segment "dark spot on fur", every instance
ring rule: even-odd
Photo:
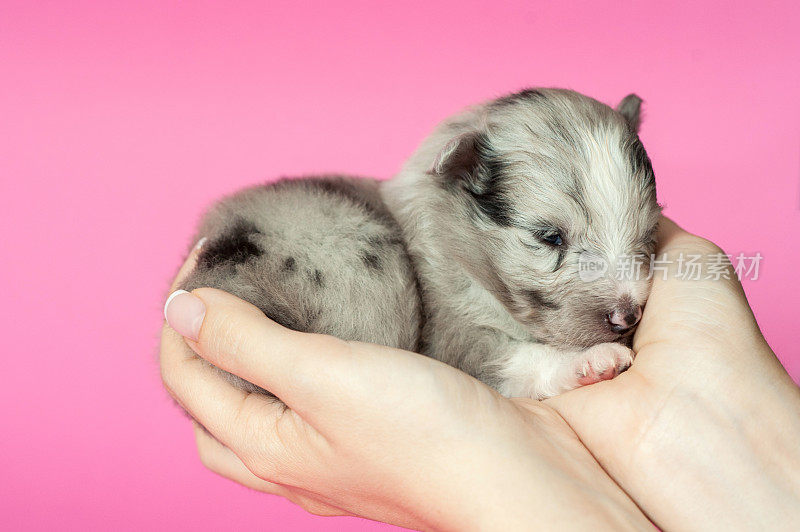
[[[341,180],[321,178],[306,181],[311,187],[316,188],[329,194],[344,197],[360,205],[366,203],[363,195],[354,184]]]
[[[380,253],[385,247],[401,246],[403,243],[402,239],[395,235],[370,235],[365,237],[360,237],[360,240],[373,249],[376,253]]]
[[[324,287],[325,284],[324,277],[321,271],[317,269],[315,269],[312,273],[311,277],[316,286],[320,288]]]
[[[205,245],[198,258],[198,268],[209,269],[224,264],[233,265],[243,263],[263,255],[263,250],[251,240],[251,236],[260,233],[254,224],[242,219],[238,219],[231,228]]]
[[[494,105],[507,105],[522,102],[529,102],[547,98],[540,90],[528,88],[497,99]]]
[[[533,307],[541,307],[553,310],[559,309],[561,305],[545,296],[537,290],[530,289],[524,291],[523,294]]]
[[[282,271],[288,272],[292,272],[296,271],[296,261],[294,257],[289,257],[284,260],[282,267]]]
[[[371,253],[366,253],[361,256],[361,258],[365,265],[369,268],[377,271],[381,271],[382,267],[381,260],[379,256]]]

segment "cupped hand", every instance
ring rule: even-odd
[[[164,325],[161,349],[162,376],[167,389],[196,421],[195,432],[200,458],[209,469],[252,488],[286,497],[312,512],[324,515],[356,515],[419,529],[559,529],[653,529],[651,525],[625,493],[616,486],[560,416],[539,402],[520,406],[458,370],[427,357],[395,349],[291,331],[269,320],[255,307],[223,291],[205,288],[172,297],[166,313],[172,327]],[[284,402],[236,389],[205,361],[267,389]],[[196,250],[181,270],[178,280],[192,268]]]
[[[667,218],[661,218],[658,257],[671,270],[655,274],[651,295],[634,339],[635,362],[629,370],[615,379],[575,390],[545,401],[569,423],[600,463],[656,524],[667,530],[736,530],[741,529],[800,530],[800,392],[762,337],[741,286],[730,267],[719,280],[703,271],[700,280],[682,278],[678,269],[680,260],[700,255],[707,263],[723,252],[714,244],[685,232]]]
[[[418,528],[609,528],[649,526],[619,486],[663,529],[800,529],[800,393],[765,342],[731,269],[726,280],[680,280],[673,271],[657,277],[633,345],[638,355],[631,369],[613,380],[581,388],[544,402],[523,399],[507,400],[458,370],[412,353],[285,330],[239,299],[212,289],[197,290],[192,304],[206,308],[203,321],[172,319],[187,339],[165,326],[162,344],[162,374],[171,393],[212,435],[197,428],[198,451],[209,468],[243,484],[292,499],[310,511],[323,514],[353,514]],[[674,265],[681,254],[711,256],[721,252],[714,244],[690,235],[665,218],[661,224],[659,256]],[[289,408],[258,395],[247,395],[230,386],[194,353],[217,366],[255,382],[283,399]]]

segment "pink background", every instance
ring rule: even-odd
[[[713,239],[730,252],[762,252],[761,278],[745,287],[766,336],[796,380],[800,375],[800,350],[797,346],[800,291],[795,270],[800,254],[800,11],[789,2],[684,2],[662,7],[648,1],[625,6],[618,2],[482,3],[463,1],[438,3],[320,2],[215,3],[211,2],[0,2],[0,188],[3,384],[0,390],[2,429],[0,448],[0,524],[22,529],[145,528],[212,529],[235,528],[367,530],[385,526],[355,519],[317,519],[274,497],[253,493],[204,470],[197,459],[190,427],[162,390],[155,358],[163,297],[200,213],[217,196],[278,175],[334,171],[389,177],[436,122],[465,105],[531,85],[571,87],[613,104],[633,90],[647,101],[642,137],[655,164],[660,198],[669,214],[689,229]]]

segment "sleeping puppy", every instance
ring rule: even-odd
[[[579,386],[611,378],[628,367],[634,355],[627,346],[649,292],[647,266],[659,214],[651,165],[637,134],[641,99],[631,94],[615,110],[570,90],[541,89],[525,91],[471,108],[445,121],[420,146],[396,178],[387,182],[341,178],[296,179],[250,189],[220,202],[206,215],[198,234],[208,237],[195,269],[181,288],[188,290],[206,285],[224,289],[258,306],[266,315],[287,327],[422,352],[465,371],[508,396],[548,397]],[[618,280],[613,274],[624,260],[639,263],[639,274]],[[603,265],[610,274],[587,280],[580,267],[587,262]],[[231,381],[249,391],[264,391],[230,374]]]
[[[416,268],[426,312],[423,334],[424,352],[469,373],[508,396],[549,397],[582,385],[613,377],[630,366],[634,355],[627,346],[649,292],[648,268],[659,214],[652,166],[637,133],[641,100],[634,94],[624,98],[616,110],[570,90],[540,89],[525,91],[472,108],[443,122],[422,144],[397,177],[383,186],[383,198],[403,228],[404,238]],[[587,262],[605,266],[608,274],[589,280],[579,269]],[[629,264],[637,264],[639,274],[617,276]]]

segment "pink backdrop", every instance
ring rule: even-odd
[[[190,427],[161,389],[155,357],[163,296],[202,209],[221,194],[279,175],[334,171],[389,177],[436,122],[462,106],[529,85],[568,86],[613,104],[632,90],[647,100],[642,136],[655,164],[660,198],[669,214],[689,229],[712,238],[730,252],[762,253],[761,278],[745,287],[766,336],[796,380],[800,375],[800,349],[797,345],[800,290],[794,271],[800,257],[800,38],[800,11],[789,2],[683,2],[668,6],[595,2],[510,2],[498,7],[494,2],[321,3],[271,1],[248,4],[201,2],[0,2],[0,232],[3,357],[0,522],[22,529],[145,528],[212,529],[235,528],[367,530],[385,526],[354,519],[317,519],[276,498],[250,492],[204,470],[196,457]]]

